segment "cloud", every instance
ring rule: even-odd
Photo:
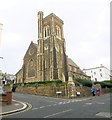
[[[10,32],[4,35],[6,36],[3,36],[3,41],[2,41],[4,45],[4,46],[9,47],[10,46],[11,47],[15,47],[13,46],[17,45],[21,43],[23,38],[21,38],[19,34]]]
[[[18,4],[18,0],[0,0],[0,9],[8,9],[13,7]]]

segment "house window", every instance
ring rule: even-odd
[[[101,71],[102,71],[102,69],[98,69]]]
[[[96,73],[97,72],[94,72],[94,76]]]
[[[91,72],[92,74],[92,69]]]
[[[102,73],[100,73],[101,78],[102,77]]]
[[[95,78],[96,83],[97,82],[97,78]]]

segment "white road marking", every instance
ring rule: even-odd
[[[68,109],[70,110],[63,111],[56,113],[43,117],[46,118],[53,116],[60,114],[71,111],[73,109]]]
[[[62,104],[62,102],[60,102],[57,104]]]
[[[96,114],[96,116],[107,117],[105,118],[110,118],[111,116],[109,112],[100,112]]]
[[[101,102],[97,102],[97,104],[106,104],[102,102]]]
[[[46,106],[42,106],[39,108],[44,108]]]
[[[83,101],[81,100],[73,100],[76,102]]]
[[[70,103],[70,101],[66,102],[69,103]]]
[[[56,101],[52,101],[44,99],[44,101],[50,102],[57,103]]]
[[[75,102],[78,102],[80,100],[75,100]]]
[[[85,106],[92,105],[92,103],[86,103],[82,106]]]
[[[63,102],[63,104],[66,104],[66,102]]]

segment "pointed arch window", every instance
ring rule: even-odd
[[[61,37],[61,29],[57,24],[56,26],[56,34],[60,39]]]
[[[51,27],[47,26],[48,36],[50,36],[50,28]]]
[[[35,73],[36,69],[35,71],[35,65],[33,60],[31,59],[28,64],[28,77],[35,77]]]
[[[48,25],[44,27],[44,36],[45,38],[49,36],[50,36],[50,29],[49,25]]]

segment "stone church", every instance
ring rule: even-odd
[[[63,29],[63,25],[64,23],[59,17],[52,13],[45,17],[43,17],[44,15],[42,11],[39,11],[38,14],[38,39],[37,44],[32,41],[31,42],[27,51],[23,59],[23,65],[21,69],[16,73],[16,83],[31,82],[50,80],[51,81],[55,80],[59,80],[64,81],[62,82],[68,81],[69,77],[75,78],[79,78],[90,79],[90,77],[83,73],[81,69],[66,55],[66,50],[64,34]]]

